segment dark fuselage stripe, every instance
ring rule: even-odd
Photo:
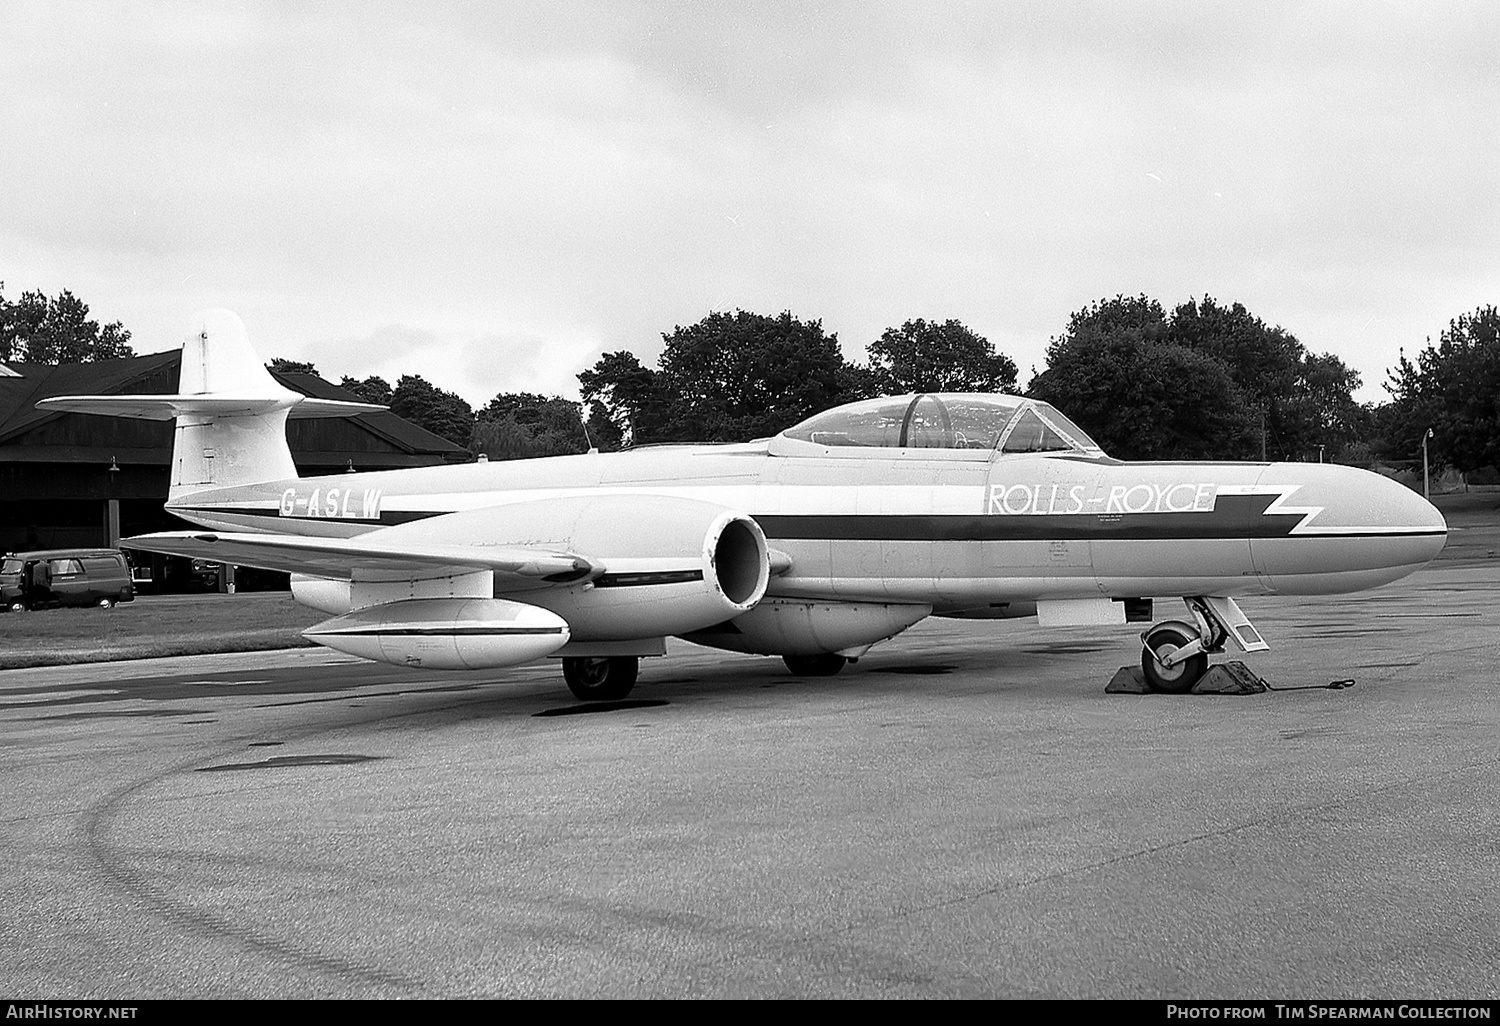
[[[769,540],[950,541],[1180,540],[1203,539],[1428,537],[1445,535],[1443,530],[1381,530],[1293,534],[1291,528],[1303,521],[1303,516],[1266,517],[1267,523],[1215,517],[1211,514],[1161,514],[1018,516],[822,516],[799,517],[768,516],[756,518]]]
[[[283,515],[277,507],[179,506],[170,511],[187,514],[194,513],[206,516],[221,516],[226,515],[274,519],[286,522],[301,523],[312,523],[327,522],[389,527],[445,515],[451,511],[383,511],[378,518],[329,516]]]
[[[388,628],[374,627],[335,629],[324,631],[316,630],[305,632],[311,636],[480,636],[523,636],[554,635],[562,633],[563,627],[523,628],[496,628],[480,626],[452,627],[435,626],[431,627],[414,627]]]
[[[600,588],[649,586],[691,582],[703,580],[703,573],[701,569],[675,571],[605,574],[594,580],[594,586]]]

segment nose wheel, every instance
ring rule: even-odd
[[[1198,641],[1177,627],[1161,626],[1149,631],[1144,642],[1141,660],[1142,671],[1148,684],[1153,691],[1176,694],[1186,692],[1207,672],[1209,663],[1207,652],[1201,651],[1181,658],[1176,654]],[[1194,646],[1201,648],[1201,643]]]
[[[1232,598],[1224,596],[1189,596],[1182,599],[1193,617],[1193,623],[1175,620],[1157,623],[1141,636],[1143,645],[1141,664],[1145,680],[1153,691],[1176,694],[1188,692],[1209,670],[1209,654],[1223,652],[1229,640],[1245,652],[1263,651],[1270,648]]]

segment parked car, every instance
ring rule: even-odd
[[[219,564],[211,559],[192,559],[192,578],[193,586],[201,591],[217,591],[219,587]]]
[[[108,609],[118,602],[134,600],[134,589],[130,567],[119,549],[54,549],[7,554],[0,563],[0,602],[6,610],[19,611],[57,606],[98,606]]]

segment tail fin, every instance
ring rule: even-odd
[[[250,345],[242,320],[229,310],[213,309],[195,314],[184,336],[178,394],[166,395],[65,396],[39,401],[39,408],[157,420],[176,419],[169,501],[205,489],[295,478],[297,474],[286,439],[285,424],[289,416],[347,416],[386,408],[377,405],[308,398],[277,383]]]

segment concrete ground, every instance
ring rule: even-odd
[[[831,679],[790,678],[778,661],[720,654],[682,644],[644,666],[634,705],[581,711],[551,663],[480,674],[414,674],[312,650],[0,672],[0,993],[13,998],[585,996],[614,997],[985,997],[1494,999],[1500,992],[1500,633],[1500,566],[1448,563],[1380,591],[1342,598],[1244,603],[1274,650],[1245,660],[1282,691],[1243,697],[1105,695],[1104,682],[1139,653],[1133,628],[1043,630],[1031,622],[926,622]]]

